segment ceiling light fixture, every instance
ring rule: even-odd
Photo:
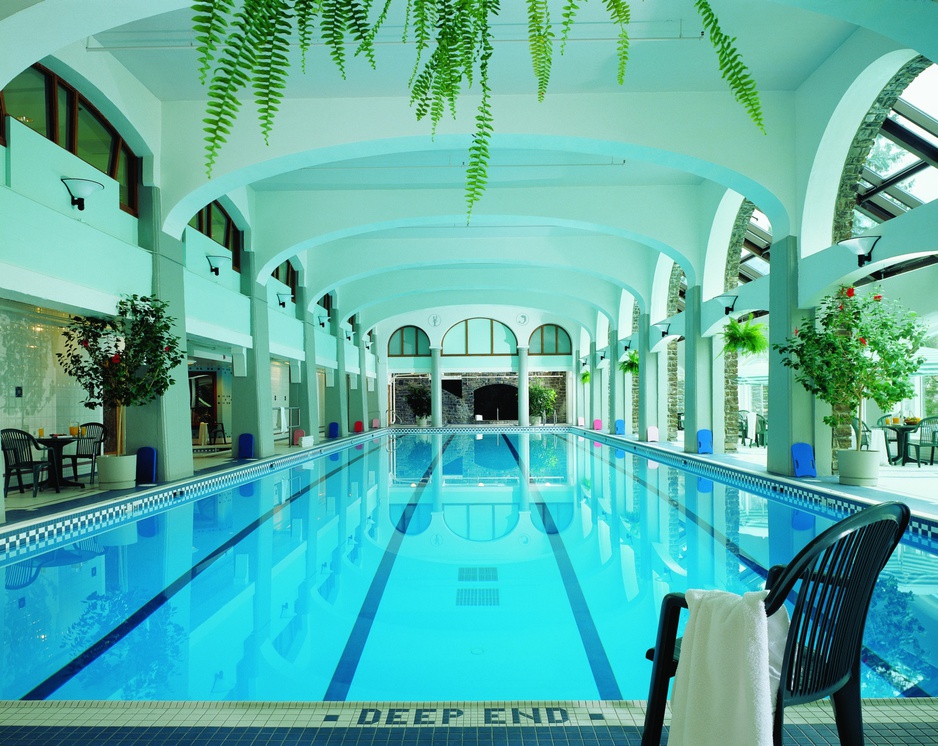
[[[838,242],[838,245],[843,246],[853,253],[858,256],[858,267],[862,267],[871,260],[873,249],[881,236],[873,235],[866,235],[846,239]]]
[[[72,206],[77,206],[80,211],[84,210],[86,198],[96,192],[104,189],[104,185],[99,182],[82,178],[62,177],[61,180],[70,194]]]

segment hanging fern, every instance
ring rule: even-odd
[[[550,77],[552,58],[552,46],[554,37],[550,24],[550,18],[547,0],[527,0],[528,6],[528,29],[529,43],[532,63],[537,83],[538,101],[544,101]]]
[[[638,372],[639,368],[639,354],[637,350],[631,350],[628,354],[626,358],[619,363],[619,371],[625,374],[634,374]]]
[[[750,313],[746,321],[742,324],[735,318],[730,318],[723,332],[724,345],[723,352],[734,351],[746,355],[752,355],[766,352],[769,347],[768,340],[766,336],[766,324],[758,322],[753,323],[754,315]]]
[[[722,76],[727,82],[737,101],[746,109],[755,125],[765,134],[765,129],[759,96],[755,83],[734,44],[736,38],[731,38],[722,32],[717,19],[707,0],[695,0],[695,6],[709,35],[710,40],[717,52],[718,60]]]
[[[264,143],[269,145],[269,136],[273,126],[273,121],[280,104],[286,84],[287,71],[290,65],[287,56],[289,44],[288,38],[291,31],[286,0],[268,0],[260,4],[257,25],[260,42],[255,54],[257,72],[252,81]]]
[[[205,119],[206,170],[209,177],[240,109],[242,90],[252,86],[263,136],[268,143],[277,110],[281,105],[289,71],[289,39],[297,34],[303,72],[318,25],[319,36],[342,77],[346,78],[347,44],[355,44],[355,55],[361,55],[376,68],[375,38],[387,19],[392,0],[385,0],[375,21],[370,21],[373,0],[194,0],[193,27],[197,43],[200,79],[208,82],[208,100]],[[489,70],[494,49],[491,24],[500,11],[498,0],[406,0],[402,40],[415,45],[415,60],[409,81],[410,101],[418,119],[429,118],[433,134],[446,111],[456,116],[458,96],[478,81],[481,94],[467,162],[465,191],[469,217],[485,190],[494,124]],[[723,33],[707,0],[694,0],[717,55],[722,76],[760,130],[765,131],[757,88],[734,45],[735,40]],[[547,0],[527,0],[529,45],[539,101],[545,96],[551,74],[554,37]],[[622,84],[629,55],[630,6],[626,0],[604,0],[604,8],[618,29],[616,46],[618,83]],[[580,7],[577,0],[566,0],[562,10],[561,47],[563,52]]]
[[[228,27],[228,15],[232,13],[234,8],[234,0],[197,0],[193,4],[193,30],[195,34],[199,64],[199,80],[204,84],[219,45],[223,42],[223,38]]]

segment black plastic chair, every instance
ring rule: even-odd
[[[861,422],[858,417],[851,417],[851,424],[855,438],[859,438],[861,449],[869,449],[871,442],[871,429],[865,422]]]
[[[929,417],[920,421],[919,426],[916,432],[918,438],[908,440],[908,450],[915,449],[915,460],[920,468],[922,461],[921,455],[923,449],[930,449],[930,455],[929,464],[934,466],[935,453],[935,449],[938,448],[938,417]]]
[[[760,414],[756,414],[756,431],[754,441],[755,445],[759,447],[767,447],[767,435],[768,425],[766,417]]]
[[[863,735],[860,691],[860,658],[865,620],[876,581],[911,519],[908,506],[892,501],[867,508],[839,522],[815,538],[785,566],[775,566],[769,570],[765,603],[766,614],[771,616],[788,600],[794,601],[775,707],[773,743],[781,746],[784,707],[831,696],[839,738],[842,744],[863,744]],[[676,673],[681,641],[677,636],[680,610],[688,607],[682,593],[670,593],[663,599],[656,646],[645,655],[654,662],[641,746],[656,746],[660,743],[670,678]]]
[[[16,429],[2,429],[0,433],[0,442],[6,466],[4,473],[4,497],[8,493],[11,477],[15,474],[17,478],[20,493],[24,492],[22,476],[23,472],[30,472],[32,476],[33,497],[38,494],[41,473],[49,470],[50,462],[46,459],[35,459],[33,450],[43,452],[48,450],[36,441],[28,432]]]
[[[227,435],[223,423],[219,421],[215,421],[210,423],[209,424],[209,441],[212,445],[216,444],[216,440],[219,435],[221,436],[223,444],[227,444]]]
[[[80,432],[85,434],[76,441],[76,451],[72,454],[63,454],[63,459],[71,460],[73,477],[76,481],[78,477],[77,465],[79,460],[91,460],[90,483],[94,482],[96,470],[96,458],[103,453],[104,442],[108,432],[102,423],[86,423],[80,426]]]

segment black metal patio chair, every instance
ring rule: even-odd
[[[773,743],[781,746],[784,707],[831,696],[840,743],[851,746],[864,744],[860,694],[860,655],[867,612],[877,578],[898,543],[911,517],[908,506],[892,501],[867,508],[839,522],[812,540],[786,566],[775,566],[769,571],[764,609],[768,617],[778,611],[786,601],[792,601],[791,621],[785,649],[775,707]],[[656,644],[645,656],[654,662],[641,746],[658,746],[661,737],[669,682],[676,672],[681,641],[677,636],[680,611],[688,606],[682,593],[670,593],[663,599]]]
[[[80,432],[84,434],[76,442],[76,452],[71,454],[63,454],[63,459],[71,460],[73,476],[76,481],[78,477],[77,465],[79,460],[89,460],[91,464],[90,477],[90,483],[94,482],[96,470],[96,458],[103,453],[104,442],[107,436],[107,430],[103,424],[91,422],[80,425]]]
[[[40,476],[43,471],[49,472],[50,463],[46,458],[38,459],[34,456],[36,452],[44,453],[47,449],[36,441],[34,437],[28,432],[16,429],[2,429],[0,433],[0,445],[2,449],[5,464],[4,475],[4,497],[7,493],[12,475],[16,475],[20,492],[24,493],[24,488],[22,476],[24,472],[30,473],[32,477],[33,496],[37,496],[40,485]]]
[[[922,451],[928,449],[930,452],[929,464],[934,466],[935,453],[935,449],[938,448],[938,417],[928,417],[920,421],[919,426],[915,433],[917,437],[908,441],[908,450],[915,449],[915,460],[920,468],[922,462]]]

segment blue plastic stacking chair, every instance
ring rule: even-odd
[[[157,452],[154,447],[146,446],[137,449],[136,485],[149,485],[156,484],[157,480]]]
[[[254,436],[250,433],[243,433],[239,435],[238,442],[238,459],[250,459],[254,457]]]
[[[334,439],[339,437],[339,423],[335,422],[331,422],[328,426],[327,434],[327,438]]]
[[[713,454],[713,435],[711,430],[707,429],[702,429],[697,432],[697,438],[698,454]]]
[[[813,477],[817,476],[816,466],[812,446],[807,443],[794,443],[791,448],[794,476],[799,477],[808,476]]]
[[[623,419],[616,419],[615,422],[615,435],[625,435],[625,423]]]

